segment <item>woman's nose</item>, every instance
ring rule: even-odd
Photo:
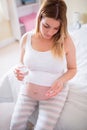
[[[48,31],[48,35],[53,36],[55,32],[54,33],[54,29],[53,31],[52,29]]]

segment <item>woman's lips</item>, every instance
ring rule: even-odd
[[[49,34],[45,34],[43,35],[47,38],[51,38],[53,36],[47,35]]]

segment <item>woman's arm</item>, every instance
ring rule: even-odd
[[[25,33],[22,37],[20,41],[20,53],[19,62],[23,64],[23,59],[25,51],[26,42],[27,38],[27,33]]]
[[[72,79],[75,75],[77,70],[76,59],[76,52],[74,44],[72,40],[69,35],[68,35],[66,39],[65,38],[64,47],[66,56],[67,70],[62,76],[55,81],[50,89],[47,93],[46,95],[49,97],[52,97],[56,95],[61,91],[62,91],[63,88],[65,83],[69,81],[68,80]]]
[[[76,50],[73,42],[70,36],[68,35],[67,39],[65,41],[64,46],[66,55],[67,69],[66,73],[63,73],[65,74],[61,77],[59,78],[61,79],[63,83],[67,83],[66,82],[74,77],[77,71],[76,57]]]
[[[25,52],[25,49],[27,37],[27,33],[25,33],[22,37],[20,41],[20,54],[19,61],[19,65],[15,68],[14,73],[17,79],[21,81],[23,80],[25,76],[24,73],[23,74],[21,70],[23,67],[23,63],[24,65],[23,60]]]

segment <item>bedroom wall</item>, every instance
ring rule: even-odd
[[[68,23],[71,24],[72,23],[73,15],[74,12],[79,12],[81,17],[80,18],[81,23],[87,23],[87,0],[65,0],[65,1],[67,5],[67,9],[68,7],[67,13]]]
[[[12,40],[12,32],[10,20],[9,13],[8,8],[9,10],[8,5],[8,4],[7,0],[2,0],[4,1],[0,1],[0,46],[1,48],[2,44],[9,42]]]
[[[0,41],[3,41],[4,40],[12,37],[12,33],[11,28],[10,21],[4,20],[1,22],[0,23]]]

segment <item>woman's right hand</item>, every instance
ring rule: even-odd
[[[23,81],[24,77],[24,75],[18,67],[16,69],[15,67],[14,73],[17,79],[21,81]]]
[[[19,66],[21,65],[17,66],[14,70],[14,73],[17,79],[21,81],[23,81],[24,77],[28,74],[28,70],[26,66],[23,65]]]

